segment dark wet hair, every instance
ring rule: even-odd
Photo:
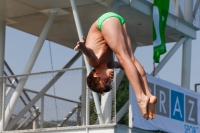
[[[99,93],[100,94],[105,94],[103,93],[108,92],[112,89],[112,85],[104,85],[103,88],[100,84],[100,78],[98,77],[94,77],[93,75],[95,71],[95,69],[93,69],[90,73],[87,78],[87,84],[89,88],[90,89],[95,92]]]

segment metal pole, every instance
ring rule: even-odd
[[[86,88],[86,113],[85,114],[86,125],[89,125],[90,121],[89,121],[89,114],[90,114],[90,100],[89,97],[91,96],[91,91],[88,88]],[[86,86],[87,87],[87,86]]]
[[[190,89],[190,79],[191,63],[191,58],[192,40],[193,39],[189,38],[184,42],[183,46],[182,59],[182,73],[181,86],[185,88]]]
[[[77,126],[81,126],[81,104],[77,104],[78,108],[77,106]]]
[[[81,103],[81,115],[82,125],[86,125],[86,118],[85,120],[86,114],[86,71],[84,68],[82,71],[82,88]],[[82,66],[85,66],[84,58],[82,55]]]
[[[1,17],[0,19],[0,76],[4,76],[4,64],[5,48],[5,30],[6,24],[5,20],[1,20]],[[3,94],[3,81],[4,80],[0,79],[0,114],[2,114],[2,102],[3,98],[2,100]],[[2,116],[3,115],[0,115],[0,121]]]
[[[38,122],[38,117],[37,117],[39,112],[39,108],[38,107],[34,110],[34,114],[33,115],[35,119],[34,120],[32,126],[33,124],[33,129],[37,129],[38,128],[38,124],[39,120]]]
[[[2,104],[3,102],[2,109],[3,109],[2,112],[2,125],[4,129],[5,127],[5,114],[6,100],[6,80],[4,77],[3,82],[3,99]]]
[[[79,39],[80,40],[82,40],[83,33],[79,17],[78,12],[75,1],[74,0],[70,0],[72,8],[75,21],[76,26],[77,28]],[[98,116],[100,124],[103,124],[104,122],[102,115],[102,112],[101,112],[99,99],[97,93],[93,92],[92,92],[95,103],[95,105]],[[85,54],[84,56],[83,54],[85,63],[86,64],[87,74],[88,75],[91,70],[91,68],[88,62],[87,61],[86,56],[85,58]],[[88,96],[87,98],[89,98]]]
[[[193,21],[195,17],[198,10],[200,4],[200,0],[197,0],[193,11],[193,17],[194,15]]]
[[[50,15],[41,33],[33,50],[31,55],[23,72],[23,74],[30,73],[35,62],[43,44],[45,40],[49,30],[50,30],[51,26],[53,23],[57,13],[57,11],[52,9],[50,12]],[[5,123],[7,127],[8,122],[13,111],[15,107],[19,97],[20,96],[24,86],[26,82],[28,77],[26,76],[20,79],[16,89],[15,90],[12,96],[8,105],[7,106],[5,114]]]
[[[3,80],[3,90],[2,88],[3,91],[2,96],[3,94],[2,99],[2,114],[0,114],[2,118],[1,122],[0,123],[0,131],[4,131],[5,123],[5,112],[6,98],[6,79],[5,78],[0,80]]]
[[[41,116],[40,124],[40,128],[43,128],[44,118],[44,96],[42,96],[41,99],[41,113],[40,118]]]
[[[155,70],[155,74],[156,76],[159,72],[168,61],[173,55],[184,41],[185,41],[187,37],[184,37],[180,39],[173,47],[168,53],[162,60],[158,65]],[[153,71],[151,74],[152,76]]]
[[[11,87],[8,87],[6,90],[6,97],[7,95],[11,89]],[[12,82],[11,80],[11,84],[12,86],[15,82],[15,79],[13,78]]]
[[[82,29],[82,28],[79,17],[78,12],[75,1],[74,0],[70,0],[73,12],[73,14],[75,21],[76,27],[78,32],[79,40],[82,40],[82,36],[84,36]],[[87,61],[86,57],[85,56],[84,54],[83,57],[84,55],[84,59],[87,71],[87,76],[91,70],[91,68],[88,62]]]
[[[191,65],[191,61],[192,39],[190,38],[188,38],[183,44],[182,61],[182,73],[181,86],[185,88],[190,88],[190,77]],[[185,21],[190,22],[188,23],[192,23],[193,17],[193,0],[184,0],[184,15]]]

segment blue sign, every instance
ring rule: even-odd
[[[184,94],[173,90],[171,90],[171,118],[177,120],[184,121]]]

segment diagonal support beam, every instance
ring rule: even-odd
[[[63,72],[59,72],[59,73],[55,75],[51,81],[32,99],[33,100],[29,102],[23,110],[21,110],[21,112],[9,123],[7,128],[5,129],[10,130],[21,118],[22,117],[23,117],[26,112],[40,99],[49,89],[64,73]],[[78,52],[63,68],[63,69],[68,68],[81,56],[81,52]]]
[[[15,75],[9,66],[6,61],[4,61],[5,65],[8,70],[10,74],[11,75]],[[16,77],[14,78],[13,78],[12,82],[11,79],[7,79],[9,80],[11,85],[15,83],[19,84],[18,83],[19,81]],[[28,95],[24,90],[23,93],[29,102],[30,101],[31,101],[30,97]],[[11,88],[9,88],[11,87],[7,88],[6,95],[8,94]],[[26,104],[26,103],[22,97],[20,95],[20,97],[23,102],[25,106]],[[34,109],[37,109],[35,108],[37,107],[33,106]],[[30,112],[31,114],[31,111]]]
[[[183,43],[186,39],[188,37],[184,37],[180,39],[173,47],[162,60],[157,66],[155,70],[154,76],[155,75],[156,76],[163,67],[173,55],[181,45],[182,43],[183,45]],[[151,76],[153,73],[152,71]]]
[[[66,120],[67,122],[68,120],[75,112],[78,108],[78,106],[75,106],[64,119],[61,123],[57,125],[57,127],[61,127],[65,124]]]
[[[175,6],[176,10],[175,8],[176,12],[176,16],[182,19],[184,19],[183,13],[181,9],[179,4],[179,0],[173,0],[173,2]]]
[[[31,118],[34,114],[34,113],[38,112],[39,108],[38,108],[28,116],[20,125],[17,125],[19,126],[15,129],[17,130],[21,128],[30,118],[31,120]]]
[[[51,10],[50,13],[50,15],[40,35],[33,50],[25,68],[23,72],[23,74],[30,73],[37,58],[45,40],[50,29],[52,24],[53,24],[54,20],[56,17],[57,11],[55,10]],[[12,96],[8,105],[7,106],[5,114],[5,125],[7,126],[8,123],[12,113],[17,103],[19,96],[20,98],[21,93],[26,82],[28,77],[24,76],[26,77],[21,77],[21,79],[20,79],[16,89],[15,90]]]
[[[116,92],[120,84],[122,79],[124,76],[125,72],[122,70],[120,70],[117,75],[116,78],[117,76],[116,81]]]
[[[77,28],[79,39],[80,40],[82,40],[82,36],[84,36],[83,33],[81,23],[79,17],[78,11],[76,5],[75,0],[70,0],[73,12],[74,20],[75,18],[75,23]],[[100,107],[100,103],[97,93],[92,91],[93,96],[94,100],[97,113],[100,124],[103,124],[104,122],[101,109]],[[87,72],[87,76],[91,70],[91,68],[85,56],[86,55],[83,55],[86,66]],[[86,125],[90,124],[89,123],[89,115],[87,119],[86,117]],[[87,109],[86,114],[90,112]],[[86,97],[89,98],[89,95]]]
[[[200,4],[200,0],[197,0],[193,11],[193,15],[195,19],[195,17],[198,10],[198,8]],[[194,19],[193,20],[194,20]]]
[[[116,117],[116,123],[120,121],[119,120],[123,117],[126,112],[128,112],[129,106],[129,100],[128,100],[121,109],[117,112]]]

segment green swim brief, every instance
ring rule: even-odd
[[[111,17],[115,17],[119,19],[121,24],[123,25],[125,21],[124,18],[117,14],[112,12],[109,12],[104,14],[98,18],[98,29],[101,30],[102,30],[102,24],[106,19]]]

